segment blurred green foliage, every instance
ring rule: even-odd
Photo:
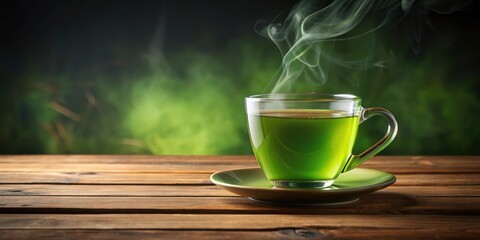
[[[28,79],[23,86],[17,86],[19,95],[15,95],[19,101],[2,104],[11,110],[1,115],[2,125],[1,152],[32,153],[141,153],[164,154],[250,154],[243,102],[244,96],[261,93],[278,70],[277,54],[264,43],[246,38],[233,43],[216,53],[186,50],[167,63],[152,66],[143,73],[122,70],[113,78],[111,72],[94,72],[85,79],[74,80],[67,73],[51,75],[48,82],[34,71],[23,77]],[[333,92],[351,92],[362,97],[365,107],[382,106],[392,111],[398,119],[400,129],[397,139],[383,154],[478,154],[480,109],[477,76],[463,74],[459,80],[450,65],[444,63],[441,56],[429,55],[427,57],[403,62],[392,69],[378,69],[366,71],[362,76],[369,79],[346,82],[333,74],[330,81],[319,90]],[[372,119],[361,125],[356,147],[357,152],[373,144],[384,133],[385,123],[380,119]],[[355,72],[346,73],[339,70],[344,78],[356,79]],[[144,56],[142,64],[148,65],[149,59]],[[152,56],[159,59],[163,56]]]
[[[145,55],[129,56],[135,59],[132,65],[119,65],[114,68],[95,67],[79,72],[56,72],[48,75],[40,74],[39,69],[32,69],[16,79],[17,84],[2,87],[0,153],[124,153],[179,154],[251,154],[243,102],[244,97],[268,91],[267,85],[271,87],[280,66],[280,56],[270,42],[259,39],[238,39],[213,49],[203,49],[194,44],[173,54],[151,52]],[[396,42],[397,35],[387,32],[389,41],[375,43],[370,47],[360,39],[356,42],[343,45],[339,43],[336,49],[345,56],[357,56],[374,51],[380,59],[387,59],[375,68],[349,69],[331,65],[328,83],[315,89],[322,92],[352,93],[362,97],[364,107],[377,106],[388,108],[396,116],[400,126],[397,138],[382,154],[480,154],[478,144],[480,140],[480,101],[478,76],[470,65],[476,55],[467,55],[471,49],[444,48],[442,42],[432,43],[425,53],[413,54],[408,44]],[[386,123],[374,118],[361,125],[355,151],[359,152],[371,145],[384,135]]]
[[[187,50],[178,54],[169,62],[152,61],[152,59],[163,59],[160,53],[146,55],[141,57],[137,65],[116,71],[102,70],[80,75],[53,75],[48,77],[34,74],[21,78],[25,84],[13,86],[19,94],[11,97],[19,100],[14,105],[4,104],[8,114],[2,114],[3,130],[1,146],[1,152],[34,153],[142,153],[165,154],[251,154],[246,126],[243,104],[243,98],[247,95],[261,91],[276,70],[278,62],[270,61],[269,52],[259,51],[252,40],[233,43],[216,53]],[[178,64],[173,67],[169,64]]]

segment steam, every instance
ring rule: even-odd
[[[384,68],[383,61],[370,62],[365,60],[345,60],[335,56],[335,44],[340,41],[346,41],[362,37],[371,33],[391,22],[398,21],[416,4],[434,10],[435,12],[448,13],[459,9],[469,3],[460,4],[456,2],[454,6],[435,11],[434,4],[430,1],[418,2],[414,0],[387,0],[383,1],[367,0],[360,1],[342,0],[335,0],[328,3],[324,1],[303,0],[293,8],[283,23],[273,23],[260,30],[260,34],[272,40],[278,47],[283,57],[282,62],[282,70],[278,79],[271,92],[273,93],[290,92],[298,80],[307,81],[321,87],[327,80],[329,75],[329,65],[334,64],[342,67],[351,68],[358,65]],[[359,32],[354,30],[367,18],[376,23],[368,29]]]
[[[283,57],[282,62],[282,71],[275,85],[272,90],[272,93],[287,92],[291,90],[296,81],[301,78],[319,86],[324,84],[327,81],[329,64],[337,64],[341,66],[348,66],[349,62],[334,57],[332,53],[334,49],[335,41],[343,41],[353,38],[344,36],[358,26],[365,18],[370,11],[383,8],[392,9],[396,7],[401,7],[405,11],[409,9],[411,5],[411,1],[405,1],[400,4],[390,1],[384,1],[379,5],[373,0],[360,1],[338,0],[324,6],[319,6],[318,1],[304,0],[295,6],[286,19],[283,24],[277,23],[269,25],[262,30],[262,34],[272,40],[278,47]],[[389,15],[387,10],[385,18],[376,28],[382,27]],[[371,29],[366,32],[360,33],[360,35],[368,34],[376,29]]]

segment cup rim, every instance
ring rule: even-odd
[[[307,93],[285,93],[263,94],[258,94],[249,96],[244,99],[251,101],[286,101],[305,102],[309,102],[313,101],[318,102],[324,102],[347,101],[357,101],[355,102],[361,101],[361,98],[352,94],[329,94],[313,92]]]

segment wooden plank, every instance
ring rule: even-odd
[[[235,194],[231,193],[216,186],[208,185],[111,185],[59,185],[37,184],[33,185],[25,184],[0,184],[0,196],[70,196],[235,196]],[[427,196],[434,197],[438,196],[467,197],[480,197],[480,186],[399,186],[393,185],[381,191],[387,193],[414,196]]]
[[[450,197],[480,197],[480,186],[401,186],[393,185],[381,191],[387,193],[406,195],[413,196],[426,196],[435,197],[439,196]]]
[[[252,231],[223,231],[175,230],[129,230],[117,229],[115,230],[0,230],[0,239],[10,240],[14,239],[19,240],[26,240],[37,239],[35,240],[52,239],[79,240],[92,239],[124,239],[129,240],[134,239],[153,240],[164,239],[187,240],[208,240],[231,239],[260,239],[264,240],[293,239],[298,239],[302,236],[293,230],[274,230]]]
[[[139,164],[72,164],[68,163],[64,164],[36,163],[7,163],[5,164],[0,164],[0,171],[44,171],[71,172],[73,168],[77,172],[90,172],[94,170],[102,172],[125,172],[148,173],[184,173],[188,172],[195,173],[211,173],[218,171],[229,169],[244,168],[257,167],[257,163],[246,164],[242,163],[238,165],[218,163],[210,165],[197,163],[188,165],[183,163],[182,164],[172,163],[167,165],[159,164],[155,165]],[[451,166],[446,165],[442,166],[415,166],[393,165],[386,166],[365,164],[361,167],[371,168],[393,173],[437,173],[479,173],[479,168],[474,164],[467,164]]]
[[[42,184],[34,185],[8,185],[0,184],[0,196],[83,196],[164,196],[162,197],[172,196],[236,196],[232,193],[230,193],[216,186],[210,185],[191,186],[187,185],[178,186],[172,185],[111,185],[46,185]]]
[[[326,228],[367,227],[404,229],[419,228],[428,228],[433,227],[443,229],[480,229],[480,220],[478,216],[449,216],[427,215],[343,215],[315,214],[311,215],[279,214],[272,215],[268,214],[103,214],[99,215],[93,214],[80,214],[76,215],[64,214],[0,214],[0,229],[166,229],[213,230],[218,229],[229,230],[252,229],[305,228]]]
[[[98,163],[121,164],[150,164],[169,163],[176,162],[174,163],[184,162],[188,163],[197,162],[218,162],[227,163],[256,162],[254,155],[192,155],[188,156],[174,155],[86,155],[0,155],[0,163],[36,163],[40,162],[47,163]],[[395,164],[408,165],[413,163],[416,165],[442,165],[446,163],[450,165],[454,165],[458,164],[462,165],[466,163],[470,164],[472,163],[479,167],[480,156],[376,156],[367,162],[371,165],[378,165]]]
[[[162,239],[190,240],[195,239],[202,240],[206,239],[210,240],[227,239],[263,239],[265,240],[290,239],[383,239],[402,240],[407,239],[411,240],[438,239],[477,239],[480,234],[480,230],[462,230],[450,229],[448,230],[435,228],[421,229],[416,228],[402,229],[351,228],[322,229],[314,228],[284,228],[286,229],[268,230],[260,230],[254,231],[250,230],[222,230],[214,231],[184,230],[180,231],[170,230],[126,230],[122,229],[110,230],[66,230],[62,229],[44,230],[0,230],[0,239],[15,239],[19,240],[28,239],[35,239],[39,240],[48,239],[64,239],[73,240],[96,239],[143,239],[145,240]]]
[[[211,173],[132,173],[96,172],[92,171],[86,172],[33,172],[0,172],[0,183],[5,184],[43,184],[47,183],[64,184],[146,184],[202,184],[200,185],[211,184],[209,178]],[[472,181],[473,181],[479,178],[473,178]]]
[[[154,165],[142,164],[91,164],[49,163],[7,163],[5,164],[0,164],[0,171],[20,171],[24,172],[29,171],[47,171],[68,172],[73,170],[77,172],[89,172],[94,170],[102,172],[124,172],[147,173],[211,173],[213,172],[232,168],[232,165],[219,163],[213,165],[201,164],[193,164],[187,165],[183,163],[181,164],[174,163],[170,164],[158,164]],[[233,168],[241,168],[256,167],[253,164],[238,164]]]
[[[0,163],[40,163],[38,162],[47,163],[98,163],[121,164],[149,164],[170,163],[174,162],[179,163],[183,162],[187,163],[198,162],[208,162],[213,163],[217,162],[228,163],[235,163],[248,161],[249,162],[256,162],[254,155],[175,155],[0,155]]]
[[[269,213],[273,214],[282,213],[298,213],[307,214],[311,213],[334,214],[432,214],[455,215],[461,214],[468,215],[480,215],[480,197],[411,197],[403,195],[382,192],[361,197],[359,201],[348,205],[309,207],[299,207],[273,206],[254,202],[242,197],[104,197],[72,196],[2,196],[0,200],[0,212],[7,213],[26,213],[30,212],[41,213],[177,213],[181,212],[186,213]]]
[[[476,173],[464,174],[416,174],[395,174],[397,180],[394,185],[401,186],[448,186],[471,185],[480,185],[480,171]]]
[[[435,226],[431,226],[429,229],[388,229],[366,228],[346,228],[325,230],[311,229],[305,229],[303,235],[314,236],[318,231],[318,235],[327,237],[326,239],[388,239],[394,239],[403,240],[407,239],[411,240],[416,239],[422,240],[429,239],[478,239],[480,232],[478,229],[471,229],[467,230],[463,229],[448,230],[436,228]]]
[[[27,172],[0,172],[0,183],[5,184],[43,184],[47,183],[64,184],[158,184],[211,184],[209,179],[210,173],[133,173],[125,172],[123,173],[90,171],[86,172],[72,172],[70,169],[70,172],[39,172],[35,171]],[[420,186],[445,186],[468,185],[480,185],[480,178],[478,173],[472,173],[470,174],[396,174],[397,180],[395,185],[403,185],[407,186],[411,185]]]
[[[46,161],[42,162],[41,158],[35,156],[31,156],[32,160],[25,156],[29,162],[15,162],[15,157],[12,156],[8,157],[2,157],[3,161],[0,164],[0,171],[45,171],[70,172],[73,168],[77,172],[88,172],[93,170],[103,172],[179,172],[211,173],[217,171],[234,168],[257,167],[258,165],[254,159],[250,156],[241,157],[239,156],[230,158],[224,156],[212,157],[214,156],[196,157],[177,157],[164,158],[156,156],[149,162],[136,161],[134,156],[130,156],[131,161],[125,160],[117,163],[109,157],[100,158],[96,159],[95,156],[90,156],[91,160],[86,156],[78,156],[77,158],[63,157],[67,160],[63,161],[61,157],[56,157],[57,161]],[[480,157],[412,157],[398,156],[392,157],[377,157],[365,163],[362,167],[379,169],[385,171],[395,173],[478,173],[480,170]]]
[[[256,163],[246,164],[238,164],[233,166],[230,164],[225,164],[220,162],[215,164],[195,163],[188,164],[184,163],[154,164],[108,164],[100,163],[96,164],[66,163],[40,163],[6,163],[0,164],[0,171],[16,171],[27,172],[34,171],[49,172],[53,171],[60,172],[70,172],[73,170],[76,172],[89,172],[93,171],[108,172],[121,172],[144,173],[210,173],[227,169],[238,168],[244,168],[257,167]]]

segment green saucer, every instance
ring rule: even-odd
[[[252,200],[259,202],[271,204],[290,205],[333,205],[349,203],[356,201],[361,196],[384,188],[394,183],[396,180],[395,176],[389,173],[371,169],[357,168],[342,174],[337,178],[331,187],[319,189],[311,189],[275,188],[265,177],[260,168],[250,168],[248,169],[241,169],[221,171],[215,173],[210,176],[210,180],[215,184],[229,191],[239,195],[247,197]]]

